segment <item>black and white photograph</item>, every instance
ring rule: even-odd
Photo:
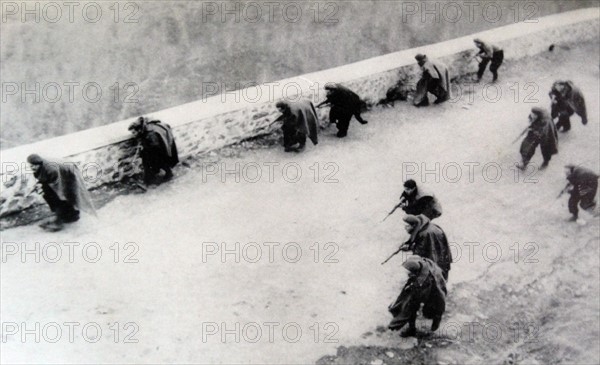
[[[600,0],[117,0],[73,1],[0,0],[0,364],[60,364],[467,365],[600,364]]]

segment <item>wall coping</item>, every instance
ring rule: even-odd
[[[500,27],[458,38],[424,46],[408,49],[328,69],[259,85],[262,96],[253,102],[244,99],[241,95],[256,95],[257,88],[241,89],[223,96],[219,95],[154,112],[144,114],[170,124],[174,129],[185,124],[279,100],[286,85],[292,84],[299,85],[303,93],[311,90],[310,86],[316,83],[321,88],[327,82],[336,82],[341,83],[362,78],[371,75],[415,64],[414,54],[423,53],[435,58],[457,53],[474,47],[472,41],[475,36],[491,42],[498,42],[520,37],[545,30],[600,18],[600,8],[592,7],[551,15],[537,19],[537,22],[521,22]],[[127,130],[128,126],[136,117],[113,123],[4,150],[1,153],[0,160],[4,162],[24,162],[28,155],[35,152],[50,157],[63,158],[127,140],[132,137]],[[511,49],[505,50],[506,58],[512,58]],[[287,96],[294,96],[296,93],[288,92]],[[227,102],[232,99],[240,102]],[[272,90],[275,96],[269,95]]]

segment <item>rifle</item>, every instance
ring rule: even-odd
[[[568,191],[568,189],[571,185],[571,183],[567,183],[567,185],[561,190],[556,199],[559,199],[564,193]]]
[[[380,264],[382,265],[389,261],[390,259],[402,251],[404,251],[405,246],[407,251],[408,250],[408,246],[407,243],[404,243],[393,253],[384,261]]]
[[[327,100],[326,100],[322,102],[317,105],[316,108],[320,108],[324,105],[329,104],[331,103]]]
[[[474,59],[480,56],[480,53],[477,53],[475,54],[471,57],[468,59],[467,58],[467,63],[469,63]]]
[[[395,212],[395,210],[402,206],[402,205],[404,202],[404,200],[401,200],[387,215],[381,222],[385,221],[387,218]]]
[[[529,130],[530,126],[527,126],[517,137],[511,144],[513,144],[517,142],[525,133]]]
[[[39,183],[36,183],[31,191],[25,195],[25,199],[26,198],[35,192],[37,192],[39,187]]]

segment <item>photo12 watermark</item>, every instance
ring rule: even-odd
[[[498,162],[494,161],[479,162],[475,161],[447,162],[414,162],[406,161],[402,163],[402,177],[403,181],[410,179],[423,183],[439,183],[443,181],[447,183],[498,183],[503,177],[515,183],[538,183],[539,179],[535,176],[541,171],[541,168],[532,162],[524,169],[519,168],[519,164],[516,162],[509,166],[504,166]]]
[[[340,326],[335,322],[314,322],[307,324],[301,324],[297,322],[256,321],[254,322],[229,322],[216,321],[212,322],[202,322],[200,327],[202,340],[203,343],[257,343],[261,342],[272,343],[297,343],[301,341],[308,341],[316,343],[338,343],[338,334],[340,330]]]
[[[230,242],[215,241],[211,242],[202,242],[202,263],[244,263],[248,264],[263,263],[279,263],[296,264],[302,262],[311,263],[336,264],[340,262],[338,254],[340,250],[340,245],[335,242],[327,242],[323,243],[319,242],[302,243],[296,242]]]
[[[540,341],[540,325],[534,322],[526,322],[515,320],[515,321],[503,323],[492,321],[482,321],[460,322],[453,321],[443,322],[436,333],[443,338],[447,338],[454,341],[459,341],[463,343],[473,343],[479,340],[488,343],[513,343],[517,344],[528,343],[536,343]]]
[[[268,23],[272,23],[281,21],[289,23],[294,23],[307,22],[321,24],[335,24],[339,22],[338,16],[340,3],[332,1],[220,1],[199,1],[200,7],[192,10],[195,18],[201,19],[203,23],[213,22],[228,23],[248,23],[252,24],[259,23],[263,24]]]
[[[140,326],[135,322],[128,321],[123,323],[119,322],[114,322],[100,323],[93,321],[85,322],[79,321],[55,322],[22,322],[2,321],[2,343],[14,342],[29,343],[43,343],[62,344],[82,342],[93,344],[101,342],[107,342],[128,344],[133,343],[139,343],[137,336],[140,330]]]
[[[106,262],[130,264],[135,264],[139,263],[139,256],[140,246],[134,242],[114,242],[108,243],[67,241],[59,242],[17,242],[1,241],[1,262],[5,263],[17,261],[21,263],[48,263],[52,264],[61,263],[88,263],[93,264]]]
[[[139,103],[139,86],[134,82],[115,82],[109,85],[103,85],[94,81],[87,81],[83,82],[77,81],[47,82],[43,83],[39,82],[19,82],[11,81],[9,82],[2,82],[1,89],[2,96],[1,97],[2,103],[28,103],[28,104],[65,102],[70,103],[98,103],[104,98],[116,103],[129,103],[127,104]]]
[[[34,1],[1,1],[2,23],[7,23],[13,21],[24,23],[72,23],[81,22],[90,24],[94,24],[98,23],[102,20],[107,20],[115,23],[138,24],[142,15],[140,3],[128,1]]]
[[[445,23],[457,23],[461,22],[472,23],[509,23],[507,22],[517,23],[521,22],[528,23],[538,23],[539,5],[533,1],[418,1],[403,1],[400,3],[402,14],[401,19],[402,23],[415,22],[434,24]]]
[[[295,162],[247,162],[243,163],[237,162],[209,162],[201,164],[201,182],[205,183],[211,180],[215,180],[224,183],[257,183],[261,182],[272,183],[298,183],[304,181],[309,181],[314,183],[335,184],[339,183],[338,175],[340,168],[338,163],[330,162],[303,162],[302,164]]]

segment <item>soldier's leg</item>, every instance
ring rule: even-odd
[[[337,124],[338,131],[337,136],[337,137],[341,138],[346,137],[349,126],[350,121],[352,117],[352,114],[347,113],[345,114],[340,116],[340,118]]]
[[[572,192],[571,190],[569,201],[568,199],[568,206],[569,212],[573,215],[570,220],[573,221],[577,220],[578,216],[578,204],[581,198],[576,188],[574,188]]]
[[[71,204],[69,202],[63,201],[60,209],[59,210],[59,216],[61,221],[65,223],[70,223],[78,221],[80,217],[80,212]]]
[[[532,154],[526,153],[521,153],[522,163],[518,167],[523,170],[526,168],[530,161],[533,156],[533,152]]]
[[[152,159],[151,153],[145,150],[142,154],[142,163],[144,175],[144,182],[145,184],[149,184],[153,182],[155,176],[158,172],[158,170],[154,167]]]
[[[285,152],[289,152],[293,151],[292,146],[296,143],[295,140],[293,132],[294,131],[290,128],[282,128],[283,134],[283,140],[284,148]]]
[[[43,193],[42,196],[48,205],[51,211],[55,212],[60,204],[60,200],[56,194],[48,185],[44,184],[42,184],[42,189]]]
[[[331,106],[329,114],[329,119],[330,123],[337,124],[339,117],[339,108],[335,106]]]
[[[413,104],[418,107],[424,106],[428,106],[429,104],[428,95],[429,84],[428,86],[429,80],[427,79],[423,78],[418,81],[416,88],[415,94],[414,95]]]
[[[539,167],[542,169],[546,168],[551,160],[552,154],[545,151],[542,151],[543,161],[542,165]]]
[[[302,151],[305,147],[307,137],[306,136],[304,133],[299,132],[296,136],[296,141],[299,145],[296,150],[296,152],[298,152]]]
[[[358,111],[354,113],[354,117],[356,118],[359,123],[363,124],[367,124],[368,122],[367,120],[363,119],[360,113],[362,112]]]
[[[490,70],[493,75],[493,81],[497,81],[498,75],[497,71],[501,65],[503,61],[504,56],[503,51],[497,51],[499,52],[494,52],[492,60],[490,66]]]
[[[479,66],[477,74],[477,81],[480,81],[482,78],[486,68],[487,68],[487,66],[490,61],[489,59],[485,58],[486,59],[482,59],[482,60],[479,64]]]
[[[438,104],[448,100],[448,92],[443,88],[440,79],[430,80],[428,91],[437,97],[434,103],[434,104]]]
[[[409,337],[416,336],[417,332],[416,331],[416,325],[417,311],[415,311],[414,315],[412,315],[408,321],[408,326],[405,330],[401,332],[400,336],[403,337]]]
[[[569,131],[571,129],[570,116],[571,115],[562,112],[560,113],[559,114],[559,121],[557,124],[557,129],[559,125],[563,127],[562,131],[565,132]]]
[[[172,169],[167,165],[168,166],[164,166],[163,169],[165,172],[164,180],[170,180],[173,176]]]
[[[598,187],[598,182],[597,180],[584,187],[580,193],[581,195],[580,205],[582,209],[589,210],[595,208],[596,204],[595,198]]]

